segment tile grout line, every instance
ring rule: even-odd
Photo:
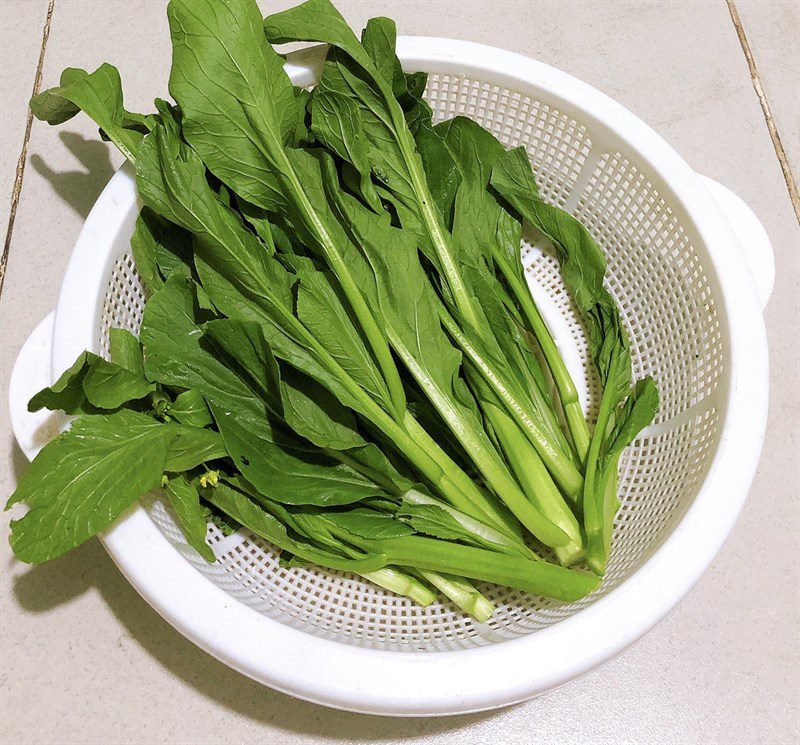
[[[756,65],[754,57],[745,33],[743,25],[734,0],[726,0],[727,6],[749,68],[752,83],[760,103],[789,194],[798,222],[800,222],[800,194],[789,165],[785,150],[771,111]]]
[[[16,174],[12,190],[10,212],[2,254],[0,258],[0,295],[2,292],[16,214],[22,187],[28,147],[34,114],[28,108],[27,113],[26,124],[23,142],[16,168]],[[49,0],[45,22],[42,34],[42,40],[32,92],[32,96],[37,95],[41,89],[42,73],[46,47],[49,36],[55,0]]]

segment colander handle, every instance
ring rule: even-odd
[[[762,308],[766,307],[772,293],[775,277],[775,268],[774,255],[770,240],[761,222],[749,206],[737,195],[729,189],[711,178],[700,175],[702,181],[729,222],[741,248],[746,263],[753,278]]]
[[[54,317],[53,311],[41,321],[24,343],[14,364],[9,383],[9,412],[13,433],[21,450],[30,461],[45,444],[58,434],[59,430],[57,415],[46,410],[31,413],[27,409],[27,403],[34,394],[51,383],[51,347]]]

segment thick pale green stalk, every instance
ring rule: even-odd
[[[499,257],[495,252],[495,259],[515,297],[540,347],[553,379],[572,440],[580,461],[584,462],[589,445],[590,435],[588,425],[580,405],[576,388],[556,345],[531,295],[530,290],[511,267],[505,257]]]
[[[528,500],[503,462],[496,454],[486,449],[484,443],[473,441],[474,431],[470,428],[461,433],[463,443],[472,456],[487,482],[495,491],[515,517],[534,535],[545,544],[553,548],[570,544],[569,536],[559,527],[546,517]]]
[[[554,549],[562,565],[567,566],[575,562],[583,556],[583,542],[579,525],[573,513],[565,502],[547,470],[535,450],[506,413],[496,406],[484,401],[483,408],[501,443],[507,459],[526,494],[541,512],[566,533],[570,539],[569,544]]]
[[[378,541],[364,539],[333,527],[331,532],[368,552],[386,555],[389,564],[413,567],[419,570],[427,570],[495,583],[566,601],[574,601],[586,596],[598,586],[599,581],[596,577],[542,561],[534,561],[440,540],[421,537],[416,535]]]
[[[599,577],[605,573],[606,556],[604,532],[606,520],[604,507],[606,487],[606,483],[599,483],[603,474],[598,471],[599,459],[602,445],[610,420],[614,413],[615,401],[614,395],[609,395],[611,391],[607,387],[602,397],[597,420],[588,451],[583,502],[584,525],[587,538],[586,560],[588,565]]]
[[[498,398],[528,438],[562,490],[572,501],[578,501],[582,492],[583,478],[569,456],[556,447],[548,436],[532,419],[502,377],[498,375],[489,362],[484,358],[444,306],[440,304],[440,317],[445,328]]]
[[[419,574],[434,586],[460,608],[481,623],[487,621],[493,614],[496,608],[491,602],[470,583],[459,577],[420,569]]]
[[[386,567],[375,571],[360,574],[363,578],[383,588],[400,595],[408,597],[421,606],[428,606],[436,600],[436,594],[414,577],[409,574],[390,567]],[[435,582],[430,582],[439,589]]]

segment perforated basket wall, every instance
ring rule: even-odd
[[[631,337],[635,376],[653,375],[661,394],[661,409],[655,422],[624,454],[620,468],[621,509],[616,520],[613,553],[602,589],[578,604],[564,604],[489,585],[482,588],[499,608],[489,623],[477,625],[445,602],[423,608],[354,577],[333,572],[279,567],[274,550],[247,534],[225,537],[212,525],[209,537],[220,559],[210,566],[188,549],[168,512],[157,501],[149,510],[154,521],[190,563],[234,597],[270,617],[313,634],[355,645],[411,651],[468,648],[529,634],[562,620],[617,586],[655,550],[695,495],[716,447],[720,414],[715,395],[725,357],[715,304],[703,266],[677,218],[658,190],[623,152],[609,152],[592,141],[592,130],[543,102],[491,83],[432,72],[426,94],[439,120],[462,114],[481,122],[509,146],[526,146],[544,197],[580,217],[603,248],[609,261],[608,286],[618,303]],[[523,259],[535,293],[549,295],[567,321],[558,343],[574,343],[582,356],[590,408],[597,388],[587,359],[584,333],[566,295],[554,258],[531,236],[526,236]],[[109,328],[119,326],[138,332],[143,304],[143,290],[129,253],[119,257],[108,281],[98,341],[105,352]]]

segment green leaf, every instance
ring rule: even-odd
[[[156,292],[163,284],[163,279],[169,276],[175,270],[186,276],[192,276],[192,251],[190,235],[177,225],[164,219],[148,207],[143,207],[137,219],[135,230],[131,240],[131,245],[136,265],[149,292]]]
[[[270,253],[275,253],[275,228],[270,222],[267,211],[250,203],[243,199],[237,196],[236,199],[236,205],[239,211],[244,217],[246,222],[252,226],[258,236],[267,247]]]
[[[128,160],[135,162],[138,149],[143,137],[142,130],[145,126],[146,118],[126,111],[124,107],[120,77],[117,69],[109,64],[103,64],[91,75],[82,69],[69,68],[62,73],[61,86],[47,90],[31,99],[30,107],[35,116],[52,124],[62,123],[82,110],[91,117],[114,143]]]
[[[152,293],[158,290],[163,284],[163,279],[158,268],[155,241],[142,215],[147,208],[143,208],[137,219],[134,232],[131,238],[131,248],[135,265],[147,292]]]
[[[183,129],[187,139],[217,176],[240,196],[262,207],[273,209],[284,203],[277,180],[282,164],[278,155],[295,130],[298,102],[291,84],[283,69],[283,60],[269,45],[262,31],[262,18],[256,3],[243,0],[173,0],[167,9],[174,52],[168,89],[183,111]]]
[[[216,526],[225,537],[229,536],[240,530],[242,526],[232,518],[205,500],[201,500],[201,507],[204,516],[208,522]]]
[[[321,455],[317,449],[305,445],[274,421],[260,395],[210,351],[204,343],[196,299],[191,282],[182,278],[170,278],[163,289],[152,297],[145,308],[141,337],[146,349],[146,369],[149,377],[162,383],[200,391],[206,399],[225,442],[226,449],[243,475],[263,494],[277,501],[298,504],[347,504],[382,492],[376,485],[350,468]]]
[[[364,538],[378,540],[394,538],[413,534],[414,530],[389,514],[364,508],[357,508],[339,512],[330,511],[325,513],[325,519],[354,534]]]
[[[498,531],[415,488],[404,491],[401,508],[396,511],[396,517],[408,521],[414,529],[418,532],[448,540],[459,540],[470,545],[482,547],[503,553],[535,558],[536,556],[531,550]]]
[[[395,52],[396,40],[397,36],[395,22],[391,19],[384,17],[378,17],[369,19],[362,33],[361,43],[365,51],[372,61],[381,77],[387,81],[391,81],[392,91],[397,99],[407,93],[407,81]]]
[[[52,125],[58,125],[72,118],[80,112],[80,108],[71,101],[61,95],[59,86],[45,90],[31,98],[30,107],[36,118]],[[84,70],[73,68],[67,68],[61,73],[60,86],[65,89],[73,82],[82,80],[87,74]]]
[[[222,204],[208,185],[205,168],[195,153],[180,140],[175,121],[158,125],[143,143],[137,174],[137,185],[145,201],[160,213],[194,233],[195,264],[204,288],[216,308],[230,318],[260,323],[274,353],[333,389],[341,398],[347,395],[340,382],[325,366],[314,351],[315,339],[293,314],[292,285],[294,278],[279,261],[266,250],[257,237],[245,228],[237,214]]]
[[[204,462],[228,456],[223,438],[219,432],[208,429],[173,423],[168,423],[172,436],[164,467],[164,471],[177,473],[191,470]]]
[[[587,322],[591,352],[604,376],[603,365],[600,360],[604,340],[609,335],[616,335],[622,346],[627,346],[615,302],[603,285],[606,267],[605,256],[584,226],[567,212],[544,202],[539,198],[529,160],[525,149],[521,147],[507,152],[496,160],[491,177],[491,185],[522,217],[551,239],[556,248],[563,279],[580,312]]]
[[[286,366],[280,370],[264,337],[261,327],[253,323],[221,319],[205,324],[205,330],[217,346],[224,350],[246,375],[251,385],[255,387],[274,415],[278,416],[300,435],[322,448],[345,449],[365,444],[363,439],[358,435],[354,416],[329,390],[296,369]]]
[[[258,206],[279,213],[286,213],[302,242],[325,257],[365,337],[391,393],[392,410],[401,417],[405,404],[402,385],[383,332],[363,297],[361,287],[353,274],[348,256],[357,254],[328,208],[322,189],[318,162],[309,152],[286,147],[296,116],[294,90],[283,69],[283,60],[269,45],[261,29],[261,15],[255,0],[222,0],[218,2],[175,0],[169,6],[170,28],[173,41],[173,63],[169,88],[183,112],[182,133],[214,174],[245,199]]]
[[[82,417],[73,422],[72,427],[43,448],[22,477],[6,508],[18,502],[26,503],[30,509],[22,519],[12,521],[11,545],[17,558],[29,563],[38,563],[60,556],[109,526],[135,501],[160,483],[171,432],[169,428],[142,414],[124,410],[113,414]]]
[[[341,450],[364,446],[366,443],[357,430],[355,418],[350,410],[341,404],[332,393],[309,377],[287,367],[283,372],[281,383],[281,393],[283,405],[283,416],[288,425],[300,435],[322,448]]]
[[[267,404],[273,414],[284,421],[300,435],[322,448],[345,449],[365,444],[363,439],[358,435],[354,416],[330,391],[306,375],[288,366],[280,370],[264,337],[261,327],[253,323],[221,319],[206,324],[205,329],[216,345],[226,352],[236,363]]]
[[[474,535],[457,522],[452,516],[438,505],[422,505],[406,505],[397,513],[397,517],[406,521],[415,531],[446,540],[460,540],[475,545]]]
[[[377,212],[382,210],[380,199],[371,180],[371,164],[367,143],[357,108],[350,99],[331,91],[323,91],[314,97],[314,105],[312,111],[312,129],[316,137],[324,142],[326,146],[354,167],[360,176],[359,187],[360,195],[371,208]]]
[[[147,381],[142,375],[88,353],[90,357],[90,362],[84,378],[82,386],[87,399],[93,406],[103,409],[114,409],[129,401],[136,400],[143,398],[155,390],[155,385]]]
[[[440,272],[447,289],[469,322],[475,324],[475,309],[458,271],[456,251],[426,181],[423,163],[401,106],[394,94],[393,79],[387,80],[329,0],[309,0],[301,5],[265,18],[265,31],[267,38],[274,43],[293,41],[320,41],[331,45],[322,75],[312,97],[312,120],[315,97],[323,92],[332,91],[351,98],[361,112],[363,129],[369,143],[374,176],[393,197],[404,227],[418,233],[423,238],[422,247]]]
[[[109,333],[109,343],[111,362],[144,379],[144,365],[141,347],[137,338],[128,329],[118,328],[110,328]]]
[[[519,249],[521,236],[519,221],[510,216],[487,189],[494,163],[505,154],[505,149],[495,137],[477,123],[460,115],[437,126],[435,132],[448,152],[460,176],[460,181],[455,200],[452,235],[459,250],[460,260],[475,268],[491,264],[493,254],[501,250],[508,251],[509,245],[499,245],[510,232],[510,245],[515,254],[509,259],[522,271]]]
[[[35,412],[45,408],[52,410],[62,410],[68,414],[75,414],[85,410],[86,398],[82,386],[89,364],[90,353],[82,352],[76,359],[72,366],[65,371],[53,385],[40,391],[31,398],[28,404],[28,411]]]
[[[296,272],[300,280],[297,289],[297,314],[300,319],[338,363],[352,378],[378,402],[385,403],[389,397],[384,381],[362,337],[348,315],[341,297],[337,294],[333,278],[327,273],[306,267]]]
[[[280,370],[260,325],[256,323],[224,318],[210,321],[203,326],[204,332],[217,348],[227,356],[228,366],[235,370],[239,377],[245,378],[249,386],[258,393],[273,415],[281,416]]]
[[[216,487],[204,489],[202,497],[249,530],[283,550],[289,551],[296,556],[323,567],[345,571],[365,572],[380,569],[387,563],[385,556],[379,553],[373,554],[361,559],[348,559],[298,540],[289,536],[284,525],[262,507],[240,491],[224,483],[220,483]]]
[[[198,552],[207,562],[212,563],[216,561],[216,556],[206,540],[207,528],[207,522],[204,508],[201,506],[197,489],[185,476],[178,476],[168,480],[164,488],[168,500],[173,509],[181,530],[188,544]]]
[[[659,403],[658,391],[652,378],[647,377],[638,381],[616,418],[616,423],[610,436],[606,455],[610,456],[621,453],[638,435],[640,431],[650,424],[658,411]]]
[[[452,230],[456,200],[462,178],[460,172],[442,140],[428,121],[427,116],[416,121],[415,139],[416,145],[426,177],[429,190],[445,227]],[[472,216],[477,222],[483,219],[477,215]]]
[[[87,413],[96,413],[98,409],[114,409],[129,401],[141,399],[154,390],[155,386],[139,375],[111,362],[105,360],[90,352],[82,352],[71,367],[63,373],[53,386],[44,389],[35,395],[28,404],[29,411],[37,411],[44,407],[53,410],[62,409],[66,414]]]
[[[197,427],[207,427],[213,423],[213,419],[203,396],[197,389],[191,389],[178,395],[168,408],[169,415],[182,424]]]
[[[390,494],[401,495],[415,486],[414,482],[408,472],[401,472],[402,464],[398,465],[387,457],[386,453],[374,443],[367,443],[351,449],[339,456],[352,463],[354,468],[367,476],[380,485]]]

